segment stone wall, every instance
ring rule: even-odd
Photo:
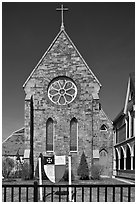
[[[54,153],[57,155],[69,155],[70,131],[70,122],[73,117],[77,118],[78,124],[78,151],[72,154],[72,166],[75,176],[79,164],[82,153],[84,150],[86,157],[90,169],[93,162],[92,158],[93,154],[93,149],[100,149],[100,144],[103,146],[104,143],[108,149],[112,148],[111,144],[112,136],[111,134],[109,141],[105,139],[103,144],[101,141],[101,137],[99,128],[101,123],[100,116],[100,112],[99,107],[95,112],[93,109],[93,95],[98,95],[100,89],[100,85],[81,57],[78,53],[74,46],[65,33],[62,31],[56,40],[52,45],[46,54],[41,61],[37,68],[33,73],[27,82],[24,88],[27,97],[33,96],[34,120],[34,134],[33,138],[34,146],[33,144],[34,156],[34,169],[35,169],[38,157],[41,152],[45,155],[51,154],[46,152],[46,121],[51,117],[54,122]],[[57,105],[51,102],[48,96],[48,91],[49,83],[55,78],[61,76],[65,76],[73,80],[73,81],[77,87],[78,92],[76,97],[74,101],[67,105]],[[28,148],[29,141],[30,137],[30,106],[29,108],[30,103],[27,99],[25,102],[25,124],[26,148]],[[111,129],[110,122],[108,122],[108,136]],[[109,163],[111,169],[112,158],[110,153],[109,158],[110,162]],[[96,137],[93,142],[93,136]],[[107,120],[105,117],[105,123]]]

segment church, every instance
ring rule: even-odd
[[[34,176],[39,154],[41,153],[45,156],[56,155],[66,155],[66,159],[70,153],[72,157],[72,166],[73,174],[77,176],[77,171],[83,151],[85,154],[89,169],[90,170],[93,164],[99,164],[103,167],[102,174],[104,176],[112,176],[113,172],[113,126],[111,121],[104,112],[101,105],[99,95],[101,84],[85,61],[65,30],[63,19],[63,5],[61,9],[62,18],[61,27],[59,32],[30,75],[24,83],[23,87],[25,94],[24,128],[24,160],[29,161]]]
[[[72,155],[72,168],[75,176],[77,174],[77,170],[79,165],[82,153],[84,152],[86,157],[89,168],[95,163],[103,164],[103,169],[102,174],[108,176],[112,176],[113,148],[113,128],[112,123],[105,114],[101,106],[99,98],[99,93],[101,86],[101,84],[83,58],[72,41],[66,33],[62,16],[62,21],[60,31],[51,44],[30,75],[25,82],[23,86],[25,93],[25,121],[24,125],[25,131],[25,155],[29,154],[30,164],[35,175],[35,170],[40,152],[44,155]],[[62,9],[62,14],[63,16],[63,7]]]

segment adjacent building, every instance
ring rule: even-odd
[[[135,178],[135,74],[131,73],[129,76],[128,84],[127,88],[126,97],[123,109],[122,110],[118,115],[113,122],[115,134],[114,137],[114,162],[113,173],[115,176],[131,178]]]

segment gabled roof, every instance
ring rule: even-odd
[[[42,57],[38,63],[29,76],[23,85],[23,89],[24,88],[31,77],[38,67],[47,54],[51,49],[59,37],[62,33],[63,32],[66,37],[72,45],[80,57],[87,68],[90,72],[93,77],[94,79],[95,77],[95,79],[99,85],[100,87],[101,85],[101,84],[91,70],[81,55],[71,40],[67,34],[64,29],[61,29],[57,36],[55,38],[52,43]]]
[[[104,115],[105,115],[107,120],[112,124],[113,124],[111,119],[107,116],[103,109],[101,108],[100,112]]]
[[[113,125],[114,124],[121,118],[125,115],[126,115],[127,111],[127,109],[128,109],[132,106],[133,106],[134,101],[133,103],[133,101],[129,101],[129,95],[132,87],[132,91],[133,91],[135,95],[135,73],[133,72],[129,74],[129,78],[128,83],[126,95],[125,103],[123,108],[115,118],[113,121]]]
[[[113,125],[115,125],[116,122],[125,115],[123,109],[124,111],[124,107],[115,118],[113,121]]]
[[[133,72],[134,73],[130,73],[129,76],[128,85],[127,90],[125,103],[124,108],[124,114],[126,114],[128,106],[129,98],[129,96],[132,88],[132,90],[135,95],[135,73]]]
[[[24,154],[24,150],[25,146],[24,143],[25,139],[24,134],[24,128],[22,128],[14,132],[7,138],[2,142],[2,155],[5,156],[16,156],[18,151],[19,155],[23,156]]]

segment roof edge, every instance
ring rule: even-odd
[[[125,116],[124,111],[123,113],[123,108],[119,113],[114,119],[113,121],[113,125],[116,125],[114,124],[118,122],[117,121],[121,119],[121,118]]]
[[[123,110],[124,114],[126,114],[127,108],[128,100],[130,89],[130,77],[129,77],[127,89],[125,102],[124,107],[124,112]]]
[[[12,135],[13,137],[13,134],[17,132],[17,131],[21,131],[19,130],[26,128],[24,127],[23,127],[19,129],[14,131],[15,132],[11,132],[13,133],[11,134],[3,141],[2,140],[2,144],[8,140]]]
[[[78,50],[68,35],[64,29],[61,29],[57,35],[54,39],[50,46],[49,47],[43,55],[33,70],[30,74],[29,76],[23,85],[23,89],[24,88],[31,77],[41,62],[46,55],[49,51],[59,36],[63,31],[64,33],[67,37],[70,42],[73,46],[76,51],[82,60],[85,65],[91,73],[98,83],[100,87],[102,86],[98,79],[97,78],[91,70],[87,64]]]
[[[113,122],[112,121],[107,115],[104,111],[102,107],[101,110],[103,113],[103,115],[104,113],[106,117],[113,126]]]
[[[46,55],[49,51],[55,42],[56,40],[59,36],[63,30],[60,30],[56,37],[55,37],[53,41],[48,48],[44,53],[40,60],[39,60],[37,64],[30,74],[29,76],[23,85],[23,89],[24,88],[31,77],[41,62]]]
[[[74,48],[82,60],[85,65],[91,73],[98,83],[100,87],[102,86],[98,79],[97,78],[91,70],[88,65],[85,61],[84,59],[74,44],[64,29],[63,31],[71,43],[74,47]]]

